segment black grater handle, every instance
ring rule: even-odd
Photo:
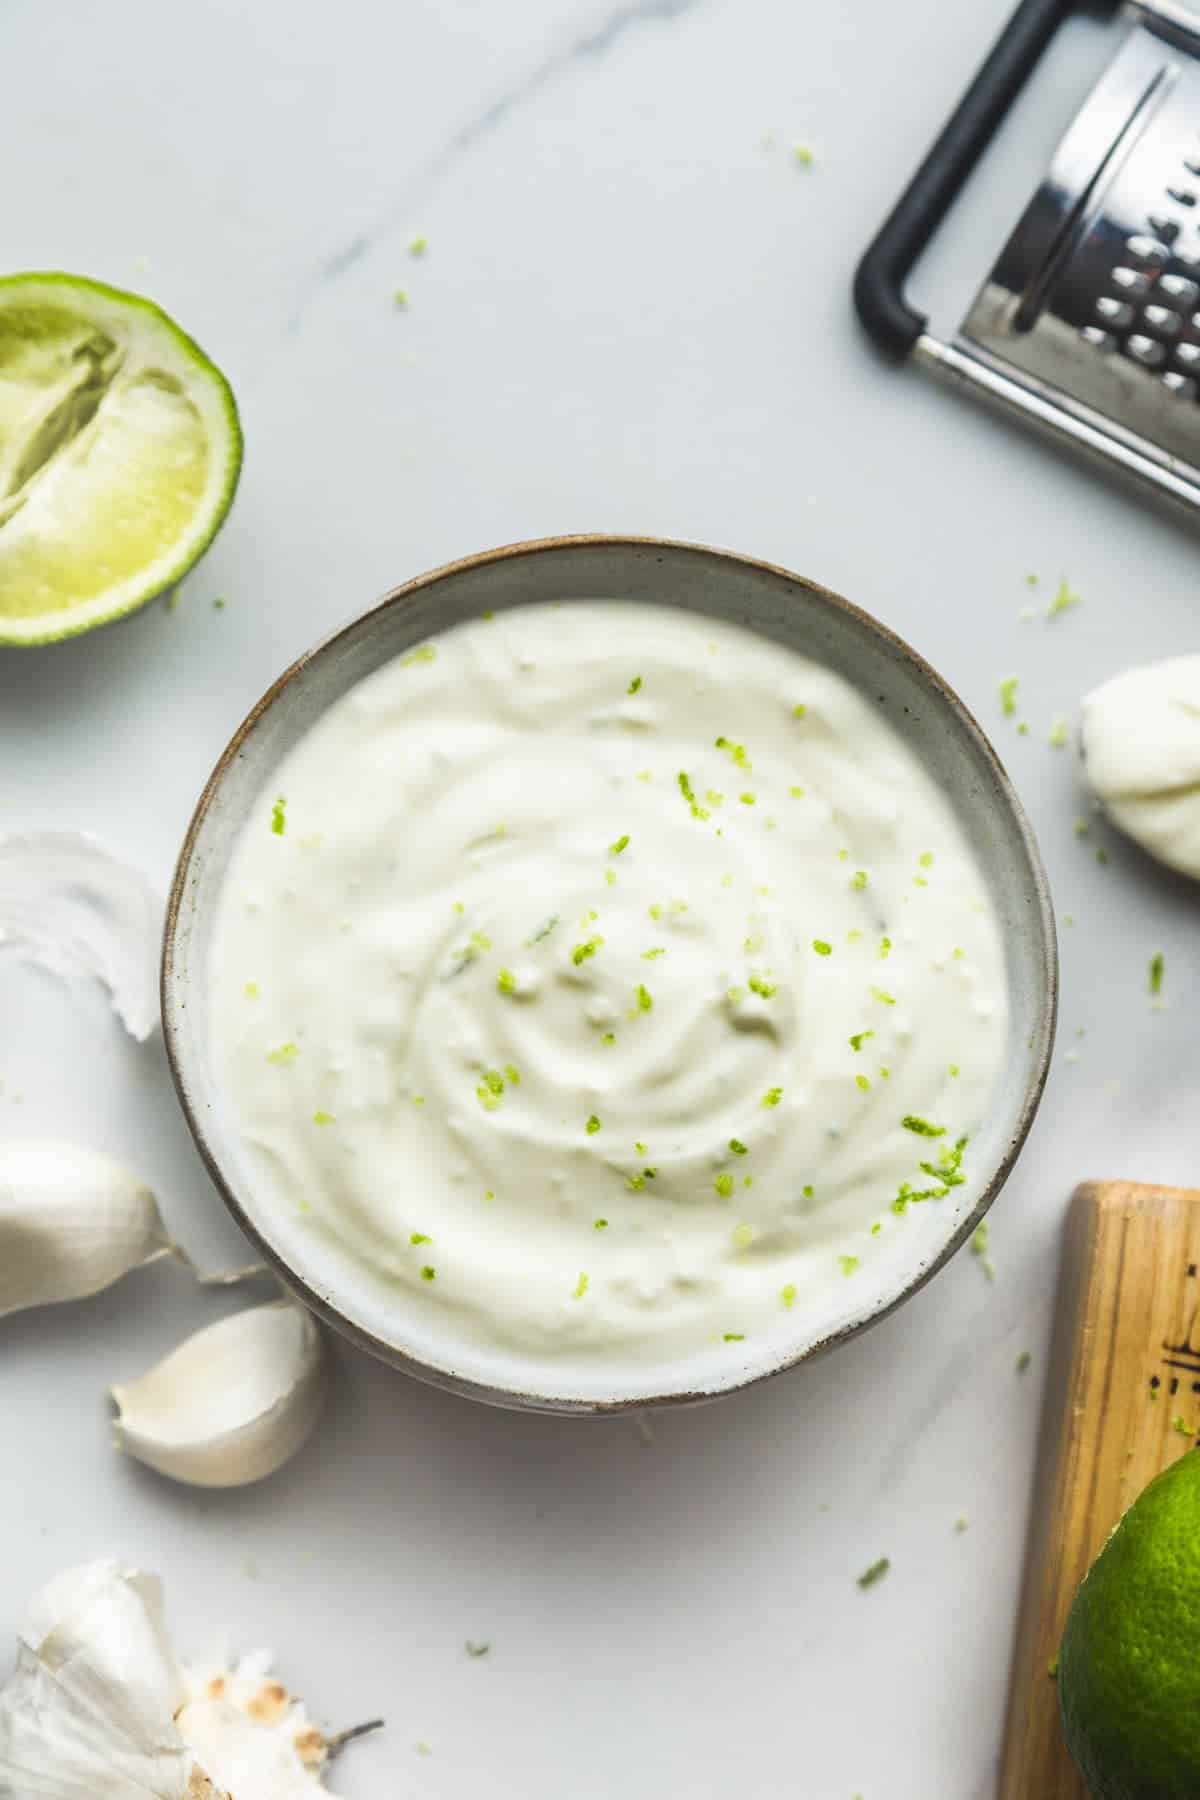
[[[878,345],[897,356],[907,356],[927,328],[928,319],[908,303],[904,290],[907,277],[1059,27],[1072,12],[1082,9],[1079,0],[1022,0],[972,84],[858,267],[853,298],[862,324]],[[1115,14],[1121,0],[1091,0],[1088,11]]]

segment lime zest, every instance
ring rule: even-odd
[[[696,799],[687,771],[679,771],[677,778],[678,784],[682,795],[689,806],[693,817],[704,821],[710,817],[708,810],[700,806]]]
[[[827,958],[832,952],[832,946],[828,941],[817,939],[812,940],[812,948],[816,954]]]
[[[857,1579],[857,1584],[860,1589],[865,1591],[873,1587],[889,1573],[891,1565],[889,1557],[881,1557],[864,1571]]]
[[[295,1061],[299,1053],[298,1045],[291,1041],[286,1041],[267,1053],[266,1060],[270,1063],[278,1065],[286,1065]]]
[[[644,680],[640,674],[632,678],[627,691],[628,695],[635,695],[641,688]]]
[[[1162,992],[1165,970],[1165,959],[1162,951],[1154,953],[1149,966],[1149,990],[1152,996],[1157,996]]]
[[[1020,677],[1012,676],[1001,680],[998,685],[1002,709],[1005,718],[1015,716],[1017,708],[1016,696]]]
[[[615,856],[622,854],[630,842],[630,838],[629,834],[623,834],[608,847],[608,853]]]
[[[772,1087],[764,1095],[761,1103],[763,1107],[772,1108],[777,1107],[780,1103],[783,1092],[783,1087]]]
[[[319,1109],[313,1113],[313,1124],[319,1127],[325,1127],[334,1124],[336,1121],[335,1116],[328,1112]]]
[[[850,1277],[861,1265],[860,1260],[857,1256],[850,1254],[842,1254],[837,1258],[844,1277]]]
[[[601,1122],[597,1115],[591,1114],[588,1119],[585,1126],[585,1130],[588,1135],[594,1135],[601,1130]]]
[[[280,794],[273,804],[271,818],[271,830],[274,835],[284,836],[286,828],[286,798]]]
[[[577,967],[581,966],[585,960],[594,957],[598,948],[602,947],[605,941],[602,936],[594,936],[575,946],[571,954],[573,964]]]
[[[572,1295],[573,1299],[578,1300],[582,1299],[586,1293],[589,1285],[589,1278],[586,1272],[581,1272],[579,1276],[578,1281]]]
[[[781,1289],[781,1300],[785,1308],[790,1309],[794,1304],[797,1294],[797,1290],[794,1283],[788,1283]]]

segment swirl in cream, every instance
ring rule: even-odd
[[[338,1243],[398,1314],[436,1308],[461,1340],[511,1356],[656,1364],[786,1331],[823,1290],[854,1277],[923,1205],[966,1203],[971,1158],[959,1147],[984,1117],[1003,1057],[1008,1002],[998,924],[963,833],[931,778],[872,704],[839,677],[745,631],[665,607],[585,602],[521,609],[459,627],[384,669],[332,708],[284,762],[243,831],[222,899],[211,968],[214,1052],[244,1140],[277,1203]]]

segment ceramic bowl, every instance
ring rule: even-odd
[[[362,1348],[418,1377],[499,1404],[558,1412],[599,1412],[693,1402],[752,1383],[823,1352],[882,1318],[925,1284],[973,1232],[1003,1185],[1032,1123],[1046,1077],[1056,1015],[1057,957],[1050,896],[1032,833],[1004,770],[977,723],[941,678],[907,645],[854,605],[781,568],[708,548],[651,539],[580,537],[516,545],[461,561],[407,583],[298,660],[259,702],[225,751],[200,799],[179,858],[169,902],[162,973],[163,1028],[175,1083],[199,1150],[236,1220],[297,1297]],[[382,665],[457,622],[529,602],[624,599],[686,609],[742,625],[837,672],[876,701],[940,785],[974,849],[999,918],[1007,957],[1010,1016],[1007,1056],[991,1117],[972,1141],[972,1169],[984,1179],[969,1217],[938,1207],[937,1225],[914,1236],[912,1252],[900,1248],[876,1285],[832,1294],[828,1315],[795,1320],[795,1339],[755,1356],[751,1348],[716,1379],[699,1384],[648,1372],[577,1392],[554,1366],[533,1369],[520,1383],[497,1382],[466,1346],[416,1347],[400,1298],[369,1310],[314,1238],[301,1238],[274,1214],[244,1161],[209,1058],[205,972],[217,903],[239,832],[280,762],[329,707]]]

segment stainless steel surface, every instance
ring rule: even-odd
[[[1171,0],[1144,0],[1118,54],[1067,132],[1045,179],[996,262],[952,345],[923,337],[917,352],[927,364],[1033,421],[1045,430],[1194,509],[1200,509],[1200,402],[1196,380],[1200,359],[1200,14]]]

